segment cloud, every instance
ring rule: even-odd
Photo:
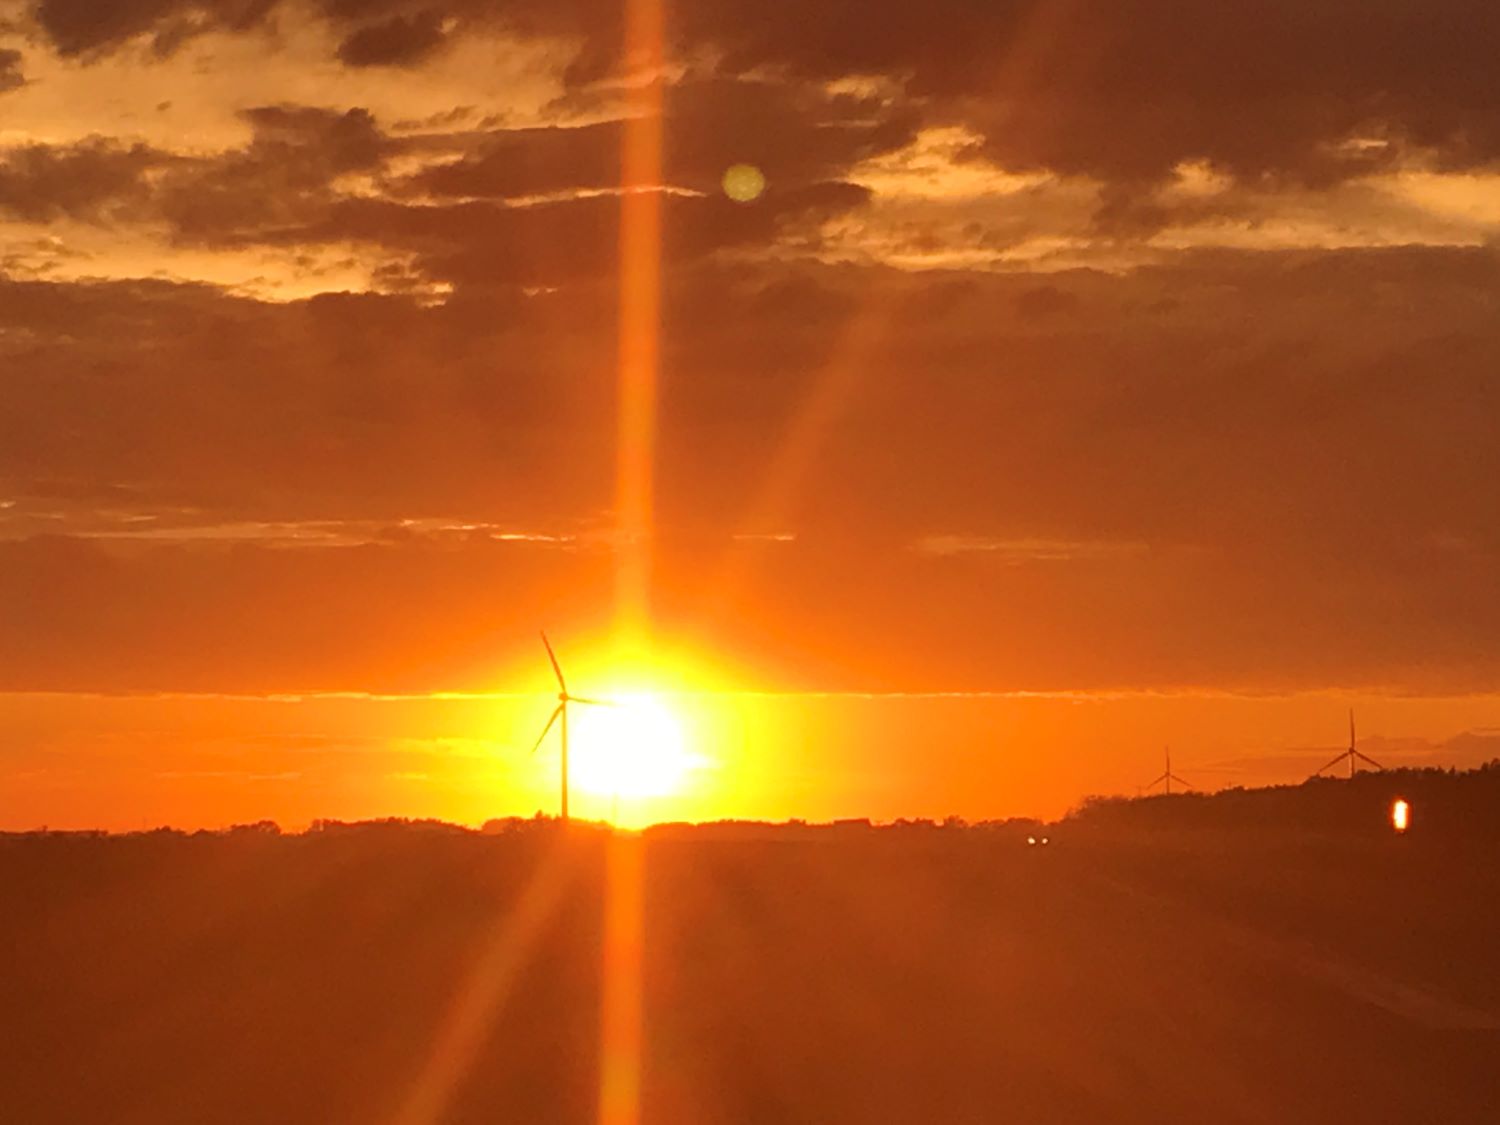
[[[22,69],[23,57],[19,51],[12,49],[0,49],[0,94],[17,89],[26,84],[26,80]]]
[[[66,217],[96,223],[128,221],[171,223],[180,239],[229,241],[256,236],[258,229],[280,226],[333,196],[333,182],[340,177],[376,169],[392,146],[365,110],[336,111],[296,106],[264,106],[241,111],[253,134],[245,148],[212,155],[176,155],[158,149],[97,137],[72,145],[31,144],[0,151],[0,211],[37,223]]]
[[[392,137],[364,110],[275,105],[240,111],[252,132],[247,145],[218,153],[178,154],[96,138],[74,145],[31,145],[0,152],[0,212],[35,224],[61,219],[169,236],[163,254],[186,247],[235,251],[305,252],[309,269],[326,267],[327,248],[362,247],[387,263],[375,284],[394,289],[441,285],[552,285],[611,276],[618,243],[618,124],[565,130],[480,131],[463,141],[480,146],[483,156],[432,166],[422,137]],[[861,185],[816,177],[837,172],[845,160],[826,157],[780,164],[785,177],[755,206],[738,205],[718,191],[677,190],[670,175],[663,199],[668,264],[691,262],[724,250],[768,251],[791,230],[814,236],[823,222],[863,207],[871,193]],[[711,151],[683,149],[682,178],[711,187],[735,148]],[[867,149],[878,130],[846,138],[848,157]],[[518,174],[505,170],[522,151],[534,156]],[[403,176],[396,169],[413,158],[427,169]]]
[[[738,163],[752,163],[765,174],[772,192],[799,190],[817,183],[841,180],[856,163],[898,149],[912,140],[917,119],[911,111],[893,109],[872,98],[830,92],[820,87],[773,81],[687,78],[671,86],[665,97],[663,179],[666,185],[717,194],[726,168]],[[480,139],[470,154],[450,163],[431,166],[410,179],[409,189],[438,196],[500,198],[544,195],[576,189],[610,187],[619,183],[623,120],[608,120],[585,125],[494,132]]]
[[[146,172],[163,164],[163,156],[141,145],[126,147],[105,139],[96,139],[73,146],[57,147],[38,145],[21,147],[0,153],[0,214],[42,224],[63,217],[96,222],[123,217],[120,213],[144,193]]]
[[[279,6],[278,0],[79,0],[38,0],[33,10],[36,21],[61,54],[71,56],[116,49],[137,36],[147,36],[157,54],[169,54],[188,39],[215,29],[243,31],[262,26],[271,12]]]
[[[412,252],[416,269],[428,279],[462,287],[541,286],[597,281],[615,274],[620,204],[613,195],[583,195],[519,207],[472,201],[449,204],[411,204],[382,199],[340,199],[329,204],[318,217],[302,225],[262,232],[263,239],[290,244],[365,243]],[[689,197],[666,193],[663,198],[663,256],[669,267],[690,263],[725,249],[769,249],[785,229],[799,225],[814,227],[825,219],[857,208],[868,199],[867,190],[853,184],[825,183],[787,191],[762,207],[744,208],[721,196]]]
[[[1497,79],[1480,44],[1500,30],[1500,14],[1457,0],[1438,10],[1407,0],[1367,5],[1271,6],[1242,0],[1191,9],[1158,0],[1101,7],[1060,0],[979,6],[951,0],[918,9],[838,3],[822,5],[792,33],[739,0],[695,8],[680,31],[686,41],[712,41],[726,53],[725,69],[780,65],[822,76],[865,74],[905,77],[907,92],[929,98],[933,113],[964,120],[985,137],[987,149],[1006,167],[1092,175],[1119,182],[1159,179],[1184,160],[1204,159],[1242,176],[1287,176],[1303,182],[1347,177],[1391,156],[1379,147],[1340,147],[1354,137],[1387,140],[1396,148],[1435,149],[1457,164],[1492,159],[1500,136],[1484,107],[1495,99]]]
[[[162,182],[157,192],[161,214],[178,238],[198,243],[228,244],[273,241],[281,231],[307,222],[329,205],[335,194],[333,186],[338,177],[375,171],[391,146],[368,112],[358,109],[341,112],[307,107],[271,106],[246,110],[243,115],[253,128],[252,140],[246,148],[182,165],[175,174]]]
[[[438,11],[424,11],[409,17],[396,15],[386,20],[361,27],[349,34],[340,44],[337,53],[339,60],[350,67],[389,66],[408,67],[423,61],[440,48],[446,41],[443,17]]]

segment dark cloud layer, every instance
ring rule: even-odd
[[[821,436],[819,480],[835,481],[781,514],[814,533],[890,526],[897,537],[942,534],[1192,542],[1229,536],[1330,542],[1341,550],[1418,540],[1494,547],[1497,407],[1489,376],[1500,353],[1493,326],[1500,267],[1488,251],[1398,250],[1318,254],[1206,254],[1119,278],[1083,271],[1055,276],[1043,289],[1028,275],[955,278],[947,295],[931,276],[807,267],[693,267],[670,281],[665,322],[666,455],[702,459],[666,481],[716,481],[747,495],[791,418],[827,379],[848,379],[835,423]],[[533,439],[596,394],[605,401],[577,416],[583,429],[609,425],[614,285],[602,281],[531,295],[495,287],[427,309],[400,297],[330,296],[279,307],[221,295],[204,286],[6,283],[0,320],[10,381],[4,473],[130,482],[131,467],[207,486],[216,474],[173,458],[210,457],[265,484],[270,507],[252,514],[308,516],[299,506],[319,482],[307,459],[343,446],[361,463],[388,463],[405,486],[396,498],[339,483],[331,495],[393,515],[503,474],[502,447],[485,436],[466,454],[452,436],[484,418]],[[129,445],[110,435],[132,417],[148,427]],[[689,494],[684,518],[724,506]],[[408,445],[425,430],[428,449]]]
[[[896,81],[922,101],[928,121],[965,121],[984,135],[988,152],[1007,166],[1084,173],[1121,183],[1158,180],[1182,160],[1204,159],[1243,176],[1303,183],[1330,182],[1417,152],[1446,167],[1479,167],[1500,157],[1500,80],[1491,56],[1500,35],[1500,9],[1484,0],[1416,0],[1187,4],[1172,0],[1090,3],[1083,0],[1010,0],[989,4],[950,0],[916,6],[835,0],[800,11],[792,22],[781,8],[747,0],[717,0],[673,10],[669,33],[683,57],[715,51],[725,74],[778,70],[817,79],[877,75]],[[454,18],[462,34],[502,29],[515,34],[561,36],[582,46],[570,74],[578,85],[606,76],[618,65],[621,7],[617,3],[459,0],[437,5],[396,0],[323,0],[321,13],[344,36],[339,52],[350,66],[419,61],[441,43],[443,18]],[[256,29],[275,11],[278,19],[295,18],[291,7],[268,0],[40,0],[35,16],[56,47],[65,54],[106,51],[143,32],[163,51],[204,29]],[[1386,143],[1349,147],[1351,139]]]
[[[1131,274],[932,278],[870,269],[682,266],[669,283],[661,431],[659,606],[668,627],[715,637],[805,686],[946,688],[1340,684],[1493,687],[1500,677],[1491,642],[1500,618],[1492,576],[1500,557],[1500,406],[1493,386],[1500,265],[1487,250],[1201,255]],[[571,548],[401,536],[362,547],[183,544],[36,537],[12,545],[1,651],[30,654],[0,668],[11,686],[56,682],[72,660],[86,661],[90,686],[253,683],[257,687],[435,686],[464,679],[462,643],[433,657],[443,628],[493,630],[577,577],[580,618],[607,614],[612,466],[613,286],[602,281],[532,295],[489,287],[428,309],[398,297],[328,297],[280,307],[169,284],[4,286],[0,328],[9,392],[0,414],[0,523],[16,528],[22,513],[59,512],[59,529],[111,526],[134,514],[202,528],[258,521],[444,521],[574,537]],[[179,660],[215,629],[247,639],[222,681]],[[768,496],[809,403],[825,403],[798,469]],[[177,640],[146,663],[128,657],[129,639],[151,622]],[[298,657],[277,622],[283,601],[321,641]],[[793,542],[743,542],[740,531],[795,533]]]
[[[1493,690],[1498,675],[1491,642],[1500,617],[1488,577],[1494,565],[1413,552],[1404,562],[1428,575],[1421,584],[1400,573],[1357,571],[1260,550],[1232,552],[1159,549],[1129,558],[995,564],[981,557],[943,559],[890,550],[859,557],[815,543],[757,544],[754,572],[737,583],[727,605],[721,582],[724,550],[677,544],[668,536],[657,557],[656,621],[665,638],[698,638],[710,651],[757,669],[766,684],[807,689],[870,691],[1204,687],[1275,691],[1337,686],[1440,693]],[[605,550],[475,541],[442,547],[417,542],[293,549],[255,544],[124,549],[114,542],[40,537],[0,544],[0,562],[11,579],[0,593],[0,685],[12,689],[289,691],[304,690],[414,691],[483,688],[491,683],[496,638],[527,634],[540,617],[575,635],[593,632],[609,621],[612,556]]]
[[[386,172],[387,162],[422,143],[392,137],[363,109],[337,111],[305,106],[267,106],[241,111],[253,134],[247,146],[213,155],[187,157],[99,138],[64,146],[33,145],[0,153],[0,213],[35,222],[66,218],[105,225],[121,220],[164,226],[178,244],[217,249],[259,246],[297,251],[356,243],[372,254],[410,258],[413,278],[457,286],[550,285],[613,276],[618,242],[619,199],[599,192],[618,180],[620,130],[617,124],[574,129],[479,132],[470,139],[482,154],[401,179]],[[815,229],[819,222],[863,206],[868,190],[833,178],[861,153],[901,137],[888,126],[849,129],[837,152],[798,158],[775,136],[776,126],[796,120],[790,107],[756,117],[757,131],[711,144],[713,121],[705,119],[675,150],[669,183],[698,189],[664,196],[665,258],[669,264],[693,262],[723,250],[769,248],[787,228]],[[716,181],[734,153],[756,148],[753,139],[783,146],[770,165],[785,178],[754,207],[738,205],[718,191]],[[338,187],[349,176],[362,176],[377,188],[373,193],[352,195]],[[821,126],[814,120],[803,127],[802,139]]]
[[[1346,179],[1415,159],[1434,169],[1488,169],[1500,157],[1495,6],[1466,0],[1188,5],[1162,0],[807,5],[797,11],[713,0],[670,14],[680,61],[665,102],[657,600],[664,626],[752,654],[800,686],[932,688],[1375,685],[1496,687],[1500,546],[1500,260],[1488,246],[1322,251],[1172,251],[1145,241],[1170,224],[1234,219],[1248,242],[1263,215],[1251,193],[1328,202]],[[305,281],[329,258],[387,290],[272,304],[211,284],[0,279],[0,687],[426,688],[468,684],[482,641],[568,590],[579,619],[604,620],[610,591],[620,217],[619,4],[325,0],[312,9],[271,0],[40,0],[36,25],[78,68],[145,35],[159,56],[212,29],[283,37],[298,19],[326,20],[343,66],[404,68],[391,81],[416,81],[465,35],[556,39],[569,86],[546,112],[573,127],[502,129],[504,106],[459,107],[401,127],[362,108],[237,101],[250,139],[220,153],[102,136],[0,152],[0,216],[45,240],[86,224],[91,248],[126,233],[176,253],[289,262]],[[1049,234],[1046,192],[1093,192],[1073,176],[1101,180],[1095,218],[1063,233],[1137,251],[1117,272],[911,271],[833,262],[839,245],[870,249],[886,220],[899,250],[994,249]],[[945,184],[979,160],[1064,174],[1045,185],[945,202]],[[1238,194],[1152,193],[1176,164],[1191,158],[1235,174]],[[718,190],[725,167],[743,160],[764,169],[770,189],[747,207]],[[936,125],[962,125],[952,163],[923,167],[911,153]],[[869,160],[904,172],[907,194],[872,197]],[[22,60],[0,53],[0,89]]]

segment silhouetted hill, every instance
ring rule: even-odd
[[[1191,792],[1133,798],[1089,798],[1067,818],[1070,827],[1096,833],[1177,830],[1228,832],[1250,836],[1290,833],[1376,839],[1391,834],[1391,808],[1398,798],[1410,802],[1412,819],[1407,835],[1413,839],[1500,839],[1500,759],[1466,772],[1450,769],[1400,769],[1361,773],[1352,779],[1316,777],[1297,785],[1253,789],[1233,788],[1211,793]]]

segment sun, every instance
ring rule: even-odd
[[[661,699],[650,695],[616,695],[609,706],[581,705],[570,709],[572,762],[570,769],[572,784],[580,791],[597,796],[617,797],[628,800],[679,795],[697,761],[687,750],[681,723]]]

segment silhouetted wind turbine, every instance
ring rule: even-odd
[[[1354,778],[1358,768],[1358,762],[1362,761],[1378,770],[1385,769],[1380,764],[1357,749],[1354,713],[1352,707],[1349,712],[1350,734],[1350,743],[1347,749],[1317,771],[1312,776],[1316,777],[1347,759],[1349,764],[1350,778]]]
[[[604,701],[575,696],[569,693],[562,670],[546,634],[542,632],[541,637],[559,686],[558,703],[530,752],[535,755],[555,723],[560,723],[561,762],[560,767],[560,819],[565,823],[569,821],[569,785],[568,704],[573,703],[600,706],[611,705]]]
[[[1190,785],[1172,771],[1170,756],[1170,748],[1165,749],[1165,772],[1143,788],[1148,791],[1159,785],[1164,785],[1164,791],[1169,796],[1172,791],[1172,784],[1175,780],[1183,789],[1192,789]]]

